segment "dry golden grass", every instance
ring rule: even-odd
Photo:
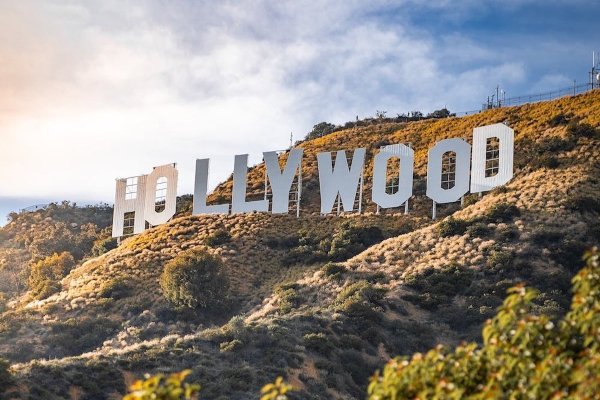
[[[473,127],[504,121],[515,130],[517,153],[551,137],[566,138],[566,126],[550,127],[547,122],[558,113],[571,114],[571,118],[600,127],[600,90],[583,95],[549,102],[488,111],[468,117],[400,124],[384,124],[337,132],[322,138],[300,144],[306,150],[303,163],[304,195],[302,217],[254,214],[223,216],[192,216],[182,217],[126,240],[119,248],[84,263],[63,280],[63,290],[45,300],[31,303],[16,312],[27,316],[29,322],[23,325],[18,337],[43,350],[43,338],[51,321],[88,315],[105,316],[123,321],[128,318],[120,311],[135,304],[145,310],[166,304],[159,291],[158,281],[163,265],[182,251],[206,245],[206,239],[217,230],[227,230],[232,236],[231,242],[207,250],[222,258],[233,289],[242,302],[246,320],[265,325],[274,318],[284,318],[278,314],[278,297],[272,290],[283,281],[296,281],[300,286],[298,290],[305,300],[300,308],[307,315],[319,313],[334,320],[338,317],[330,306],[338,294],[360,276],[380,272],[386,277],[379,285],[391,289],[390,296],[400,296],[405,278],[427,268],[443,268],[454,262],[471,269],[483,269],[490,252],[499,246],[518,253],[525,250],[519,241],[501,243],[498,238],[506,223],[490,224],[491,235],[484,238],[463,235],[441,237],[434,222],[429,219],[431,202],[421,197],[411,201],[413,207],[409,216],[394,214],[375,215],[371,213],[338,217],[312,215],[318,208],[319,196],[317,179],[316,152],[368,147],[367,178],[371,175],[372,155],[380,143],[412,143],[416,153],[415,174],[422,177],[425,173],[427,151],[438,140],[454,137],[470,138]],[[523,213],[512,222],[524,243],[540,226],[560,228],[567,239],[578,239],[590,216],[571,210],[570,202],[579,195],[600,199],[599,166],[600,156],[597,139],[579,138],[575,148],[560,155],[560,168],[532,168],[525,156],[518,160],[514,179],[503,189],[488,193],[473,204],[462,209],[455,205],[447,208],[457,218],[467,219],[484,214],[496,203],[515,204]],[[285,237],[305,230],[317,236],[329,235],[346,219],[365,226],[376,225],[390,232],[408,220],[418,228],[412,232],[383,241],[344,263],[351,272],[341,280],[325,276],[319,265],[301,265],[282,267],[280,262],[287,250],[268,247],[265,240],[270,237]],[[106,343],[105,349],[88,357],[138,351],[141,344],[132,340],[136,333],[129,326]],[[132,283],[134,293],[129,299],[109,301],[98,296],[102,285],[112,279],[125,279]],[[173,334],[163,340],[153,339],[146,347],[161,348],[198,340],[198,335],[185,336]],[[249,172],[249,186],[256,197],[260,196],[264,179],[264,167],[260,165]],[[211,197],[230,198],[231,180],[223,183]],[[424,312],[406,304],[408,315],[418,321]],[[370,201],[370,180],[366,180],[365,191],[367,210],[375,210]],[[314,373],[312,361],[308,360],[301,370],[310,376]],[[533,263],[535,268],[553,268],[553,261]],[[405,318],[390,311],[385,316],[390,319]],[[16,342],[6,341],[0,347],[13,346]],[[441,327],[439,336],[443,338],[445,328]],[[544,247],[533,250],[544,252]]]

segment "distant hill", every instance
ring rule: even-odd
[[[15,290],[0,319],[0,353],[13,364],[21,398],[66,398],[75,393],[83,399],[103,399],[124,392],[127,379],[144,373],[193,369],[191,380],[202,382],[202,398],[255,399],[256,389],[281,374],[301,390],[296,398],[343,399],[364,397],[367,378],[391,356],[425,350],[438,343],[455,344],[462,340],[478,340],[482,325],[502,302],[507,288],[522,281],[541,290],[536,311],[558,316],[564,314],[570,301],[570,279],[581,266],[583,249],[598,243],[600,228],[600,90],[544,103],[490,110],[467,117],[403,123],[384,123],[338,131],[300,144],[304,148],[302,217],[255,214],[224,216],[189,216],[189,196],[180,203],[180,214],[170,222],[128,239],[114,250],[108,236],[110,208],[75,209],[68,205],[55,206],[56,210],[16,215],[0,232],[2,265],[11,270],[55,270],[59,262],[48,259],[53,253],[70,252],[74,263],[56,282],[48,282],[48,296]],[[316,152],[368,147],[367,176],[371,176],[372,156],[382,144],[410,142],[415,150],[415,192],[409,216],[389,211],[376,216],[370,197],[370,180],[365,181],[365,213],[337,216],[318,216],[319,197],[316,164]],[[473,127],[503,122],[515,130],[515,176],[509,184],[479,197],[468,195],[462,208],[459,203],[440,207],[440,218],[433,222],[430,217],[431,202],[424,195],[427,150],[438,140],[457,136],[470,140]],[[159,281],[165,265],[185,251],[201,249],[220,258],[230,287],[221,291],[227,307],[199,310],[177,309],[163,297]],[[260,165],[249,171],[250,198],[263,196],[264,166]],[[231,180],[221,183],[209,199],[229,199]]]

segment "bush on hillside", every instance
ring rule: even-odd
[[[376,226],[372,226],[360,227],[344,222],[331,238],[326,238],[321,241],[319,245],[320,249],[326,252],[329,259],[333,261],[341,261],[349,258],[359,253],[368,247],[383,240],[383,234],[380,228]]]
[[[295,264],[310,264],[326,260],[328,255],[319,247],[321,238],[313,235],[312,232],[302,231],[298,237],[285,237],[278,239],[269,238],[266,244],[273,248],[279,248],[288,250],[281,259],[281,264],[284,266],[289,266]]]
[[[428,114],[427,113],[427,118],[438,118],[436,119],[446,118],[452,116],[456,116],[456,114],[452,114],[447,108],[441,108],[443,109],[436,110]]]
[[[567,129],[567,133],[573,136],[578,137],[584,137],[591,138],[596,136],[599,134],[598,130],[591,125],[586,123],[579,124],[573,122],[568,125]]]
[[[377,287],[364,280],[361,280],[344,288],[338,295],[333,303],[334,310],[345,314],[350,317],[361,321],[367,325],[370,321],[377,320],[380,316],[377,310],[381,309],[381,303],[387,290]]]
[[[132,285],[127,279],[121,278],[111,280],[107,281],[102,284],[99,291],[99,296],[103,298],[111,298],[116,300],[127,297],[131,294],[132,290]]]
[[[335,346],[327,337],[324,333],[308,333],[303,336],[303,341],[306,348],[314,351],[322,355],[326,356],[330,354],[332,350],[334,350]]]
[[[293,309],[299,307],[303,300],[302,296],[298,293],[299,285],[295,283],[289,283],[281,285],[275,289],[275,294],[277,294],[279,298],[278,306],[281,314],[285,314],[289,313]]]
[[[67,252],[63,252],[59,254],[55,253],[35,263],[31,266],[31,270],[28,282],[32,296],[36,299],[43,299],[60,290],[60,280],[68,274],[75,264],[75,260],[71,254]]]
[[[562,139],[563,138],[553,136],[553,137],[544,138],[536,143],[537,153],[538,151],[538,156],[547,153],[553,154],[555,153],[572,150],[576,144],[575,140],[571,137],[572,138]]]
[[[549,120],[548,123],[551,127],[555,127],[563,125],[567,125],[569,122],[569,117],[564,114],[561,113],[556,115]]]
[[[193,195],[189,194],[186,194],[181,196],[177,196],[176,203],[176,212],[175,217],[186,215],[191,215],[193,210]]]
[[[571,309],[561,322],[556,323],[545,315],[534,315],[531,311],[537,292],[519,285],[508,290],[509,295],[495,317],[487,322],[483,330],[483,345],[472,343],[458,346],[453,352],[440,345],[425,354],[417,353],[410,357],[398,357],[390,361],[381,372],[377,372],[371,379],[368,389],[369,400],[389,400],[403,398],[464,398],[469,399],[514,397],[525,398],[557,398],[583,399],[594,398],[600,391],[600,315],[598,309],[600,302],[600,263],[598,249],[586,254],[587,267],[581,270],[573,280],[574,294]]]
[[[325,264],[322,269],[325,275],[328,276],[338,276],[343,273],[346,272],[346,268],[343,265],[335,263],[330,262],[326,264]]]
[[[92,249],[92,255],[96,257],[101,255],[113,249],[117,248],[118,244],[117,243],[117,238],[109,237],[106,237],[95,240]]]
[[[70,318],[65,321],[55,322],[50,325],[52,334],[46,342],[50,348],[53,354],[64,357],[77,355],[94,349],[101,345],[108,337],[116,332],[120,324],[107,318],[86,318],[79,319]]]
[[[487,224],[480,222],[478,222],[471,225],[466,229],[466,232],[470,237],[475,238],[477,237],[480,238],[484,237],[490,233],[490,229],[487,225]]]
[[[416,293],[405,294],[401,297],[426,310],[434,310],[443,305],[451,304],[454,297],[459,295],[466,294],[474,278],[474,272],[458,265],[451,265],[441,270],[437,270],[432,268],[425,269],[422,273],[411,276],[406,279],[406,286],[416,291]]]
[[[195,249],[184,252],[167,263],[160,278],[160,286],[166,299],[178,308],[205,309],[225,306],[229,283],[223,271],[223,264],[221,260],[202,249]]]
[[[567,203],[567,205],[570,209],[581,212],[587,212],[600,213],[600,200],[593,196],[581,195],[576,195],[571,198]]]
[[[223,229],[218,229],[207,237],[206,242],[207,246],[215,247],[220,246],[227,243],[231,241],[231,236],[230,234],[227,230]]]
[[[438,233],[443,237],[448,237],[457,235],[461,235],[465,233],[469,224],[469,222],[465,220],[459,219],[453,217],[449,217],[439,223],[438,228]]]
[[[492,206],[485,214],[484,218],[487,222],[491,222],[498,223],[507,222],[511,221],[514,217],[520,216],[520,211],[514,204],[506,203],[497,203]]]
[[[13,378],[9,370],[10,365],[8,361],[0,358],[0,398],[4,398],[2,395],[12,386],[13,382]]]
[[[326,122],[322,122],[313,126],[313,128],[311,132],[310,132],[306,135],[305,140],[309,140],[319,138],[331,133],[335,130],[336,126],[333,124]]]
[[[531,163],[531,165],[535,168],[540,168],[553,169],[557,168],[560,164],[559,160],[554,156],[552,155],[547,154],[543,154]]]
[[[508,267],[514,259],[514,255],[511,251],[505,250],[492,250],[487,258],[486,265],[490,268],[500,269]]]
[[[11,213],[9,217],[10,222],[1,229],[2,235],[11,247],[19,247],[25,249],[33,262],[56,253],[69,252],[76,261],[91,255],[95,241],[108,236],[112,218],[112,208],[105,204],[82,207],[65,201],[59,204],[51,204],[34,212],[23,211],[19,213]]]
[[[295,240],[286,237],[284,243],[271,239],[266,243],[271,247],[279,247],[283,248],[293,245],[295,242],[297,246],[292,248],[282,257],[281,264],[285,266],[296,264],[310,264],[322,261],[342,261],[354,256],[370,246],[383,240],[384,238],[383,233],[379,227],[375,226],[359,226],[346,221],[339,226],[331,236],[323,237],[314,236],[308,232],[302,232],[300,236]],[[400,229],[406,229],[404,226]]]

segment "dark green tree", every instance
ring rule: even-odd
[[[223,271],[223,264],[221,260],[202,249],[193,249],[179,255],[166,264],[160,279],[160,286],[166,299],[179,308],[201,309],[219,307],[225,305],[229,285],[228,280]]]
[[[335,125],[327,122],[320,122],[314,126],[312,131],[308,133],[306,137],[304,138],[307,140],[315,139],[321,137],[322,137],[332,132],[333,132],[336,127]]]

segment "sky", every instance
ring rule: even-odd
[[[195,158],[211,158],[211,187],[232,173],[234,154],[249,153],[252,161],[259,162],[262,152],[287,148],[291,137],[301,139],[321,120],[338,124],[375,115],[376,110],[386,110],[389,116],[414,110],[427,112],[447,106],[453,112],[477,110],[498,85],[510,96],[542,92],[587,82],[593,50],[600,51],[597,23],[600,3],[589,1],[474,1],[433,0],[429,1],[283,1],[52,1],[9,0],[0,2],[0,224],[8,212],[39,203],[68,200],[83,204],[114,201],[115,178],[151,173],[152,167],[176,161],[179,172],[179,194],[192,193]]]

